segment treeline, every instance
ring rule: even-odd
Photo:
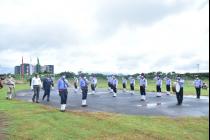
[[[191,80],[195,79],[196,76],[199,76],[199,78],[205,80],[209,79],[209,72],[203,73],[188,73],[182,74],[174,72],[165,73],[161,72],[152,72],[148,73],[145,73],[145,77],[148,79],[153,79],[157,74],[160,75],[161,78],[165,78],[166,76],[172,79],[174,79],[179,75],[183,77],[183,78],[187,80]],[[86,77],[90,77],[93,73],[86,73],[79,71],[81,72],[76,73],[72,72],[62,72],[58,74],[51,74],[52,77],[58,78],[62,76],[63,75],[67,75],[65,76],[69,79],[75,78],[73,77],[78,77],[80,73],[83,73]],[[105,79],[108,77],[106,76],[111,76],[111,74],[94,73],[95,76],[100,79]],[[137,73],[132,75],[114,74],[117,78],[119,78],[123,77],[127,78],[131,76],[136,77],[140,75],[140,73]],[[11,75],[17,79],[23,79],[21,78],[22,76],[20,75]],[[43,73],[40,73],[40,76],[43,77],[50,74]],[[24,79],[26,80],[32,77],[30,76],[26,76],[25,74]],[[5,77],[9,74],[2,74],[4,75],[0,75],[0,77]]]
[[[174,72],[165,73],[161,72],[151,72],[149,73],[145,73],[145,77],[148,79],[153,79],[157,74],[160,75],[161,78],[165,78],[166,76],[172,79],[174,79],[179,75],[183,77],[184,79],[191,80],[195,79],[196,76],[199,76],[200,79],[209,79],[209,73],[188,73],[182,74]],[[77,74],[73,72],[64,72],[57,74],[54,76],[59,77],[63,75],[66,75],[67,78],[71,78],[78,77],[79,74]],[[140,73],[136,73],[136,74],[131,75],[115,74],[115,76],[119,78],[121,77],[125,77],[127,78],[131,76],[136,77],[140,75]],[[98,78],[102,79],[106,79],[108,75],[109,77],[110,75],[98,73],[94,73],[94,75]],[[78,73],[83,73],[86,77],[90,77],[93,73],[88,73],[80,72]]]

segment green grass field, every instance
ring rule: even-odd
[[[7,135],[9,140],[142,140],[204,140],[209,140],[209,121],[208,117],[194,118],[191,117],[187,118],[177,118],[159,117],[137,116],[120,115],[107,113],[95,113],[75,112],[71,112],[61,113],[56,109],[48,107],[38,104],[34,104],[22,101],[13,100],[11,101],[5,100],[5,95],[6,89],[0,89],[0,118],[3,116],[7,118],[8,127],[4,129],[8,135]],[[25,85],[17,85],[16,90],[28,89],[28,85],[24,84]]]

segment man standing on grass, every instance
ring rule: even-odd
[[[10,74],[6,80],[6,84],[8,88],[7,95],[6,99],[10,99],[11,100],[14,93],[15,95],[15,81],[11,75]]]
[[[196,90],[197,99],[200,99],[201,91],[201,90],[203,83],[199,78],[198,76],[197,76],[194,82],[194,86]]]
[[[81,74],[80,81],[80,87],[82,91],[82,105],[80,106],[85,107],[89,106],[87,105],[87,101],[88,87],[88,82],[86,78],[86,76],[85,78],[83,74]]]
[[[32,78],[31,84],[31,88],[34,92],[34,94],[32,98],[32,101],[35,102],[35,97],[36,99],[36,103],[39,103],[39,98],[40,90],[42,86],[42,84],[41,79],[40,79],[38,74],[35,74],[35,77]]]
[[[44,79],[43,84],[44,94],[42,100],[44,100],[47,95],[47,102],[51,101],[50,100],[50,92],[52,87],[53,89],[54,83],[53,85],[53,81],[51,77],[47,76],[48,77]]]
[[[63,75],[58,81],[57,85],[58,89],[58,92],[61,99],[61,107],[60,111],[63,112],[65,112],[66,108],[67,101],[68,91],[68,87],[70,87],[68,80],[67,80],[65,75]]]

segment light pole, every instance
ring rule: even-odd
[[[197,64],[197,73],[199,73],[200,68],[200,64]]]

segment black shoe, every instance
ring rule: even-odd
[[[87,107],[89,105],[82,105],[82,107]]]
[[[32,102],[35,102],[34,98],[33,100],[32,98]]]
[[[36,103],[39,103],[39,101],[36,101]]]
[[[7,100],[10,100],[8,99],[10,98],[6,97]]]
[[[60,112],[65,112],[65,110],[60,110]]]
[[[47,101],[48,102],[50,102],[49,98]]]

